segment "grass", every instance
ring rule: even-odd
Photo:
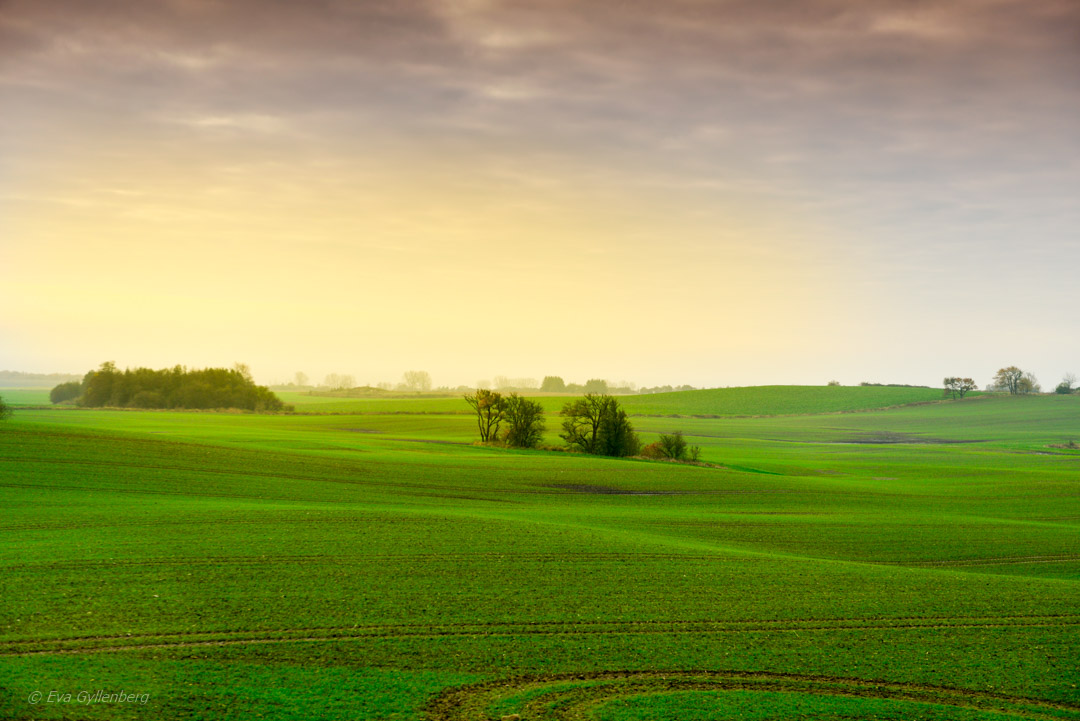
[[[492,717],[630,719],[767,717],[980,719],[993,717],[1080,718],[1080,550],[1079,451],[1049,448],[1080,431],[1080,397],[979,398],[848,414],[823,414],[820,397],[811,414],[745,418],[637,417],[643,441],[678,428],[720,469],[475,446],[471,418],[398,402],[352,415],[247,415],[21,409],[0,426],[0,718],[207,718],[443,719]],[[99,689],[149,694],[147,704],[28,704],[29,693]],[[697,398],[664,401],[668,410],[701,408]]]

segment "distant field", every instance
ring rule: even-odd
[[[936,389],[877,387],[757,386],[617,397],[629,414],[646,415],[694,415],[739,416],[806,414],[873,409],[942,399],[942,390]],[[295,405],[298,411],[317,412],[390,413],[470,413],[469,408],[461,398],[382,399],[333,399],[300,393],[278,392],[282,400]],[[538,396],[532,398],[542,404],[549,413],[557,413],[571,397]]]
[[[643,439],[681,428],[717,468],[476,447],[471,418],[452,414],[266,415],[210,413],[20,410],[0,427],[0,718],[27,719],[498,719],[503,716],[638,721],[791,718],[965,719],[1080,719],[1080,495],[1080,452],[1050,447],[1080,435],[1080,397],[985,398],[861,413],[709,418],[636,417]],[[147,705],[29,705],[33,691],[100,689],[148,694]]]
[[[0,398],[4,399],[5,403],[12,406],[27,405],[45,405],[49,404],[49,397],[50,389],[46,388],[0,388]]]
[[[620,401],[630,414],[662,414],[740,416],[827,413],[881,408],[914,403],[942,400],[942,389],[859,386],[854,387],[832,386],[755,386],[678,392],[628,397]]]

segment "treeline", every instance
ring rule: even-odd
[[[99,369],[88,372],[81,381],[62,383],[51,390],[50,399],[53,403],[69,403],[85,407],[108,407],[158,409],[240,409],[260,412],[290,410],[275,394],[265,387],[256,385],[247,366],[240,364],[231,369],[220,368],[188,369],[181,366],[159,370],[141,368],[118,370],[113,362],[105,362]]]

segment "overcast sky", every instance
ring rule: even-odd
[[[126,366],[251,364],[258,381],[351,372],[360,383],[399,379],[404,369],[429,369],[436,384],[470,383],[498,375],[725,385],[875,381],[938,384],[944,375],[970,375],[983,385],[1001,365],[1020,364],[1051,388],[1067,371],[1080,371],[1080,4],[1073,0],[672,0],[382,2],[229,0],[0,0],[0,369],[83,372],[107,359]]]

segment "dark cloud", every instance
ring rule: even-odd
[[[514,137],[523,145],[602,163],[636,165],[671,183],[713,181],[741,173],[745,182],[803,183],[834,192],[878,193],[866,202],[904,208],[952,193],[990,193],[974,181],[991,176],[1001,179],[993,192],[1018,194],[1025,188],[1063,183],[1075,185],[1078,145],[1075,118],[1080,116],[1080,5],[1073,0],[788,0],[545,2],[469,0],[381,2],[254,0],[96,0],[10,0],[0,5],[0,85],[11,100],[9,123],[74,122],[185,124],[194,129],[281,128],[293,123],[330,143],[356,129],[429,141],[473,138],[478,155],[497,151],[496,137]]]

